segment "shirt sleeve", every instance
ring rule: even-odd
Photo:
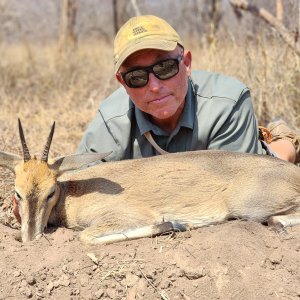
[[[223,111],[216,120],[210,135],[208,146],[208,149],[216,149],[230,151],[254,153],[262,154],[262,149],[258,139],[258,130],[257,121],[254,112],[250,93],[248,90],[241,95],[237,102],[232,105],[225,106]]]
[[[107,158],[107,160],[118,160],[118,146],[112,135],[111,135],[107,126],[100,112],[98,111],[95,117],[91,122],[87,128],[80,142],[77,152],[79,154],[96,152],[99,153],[103,153],[112,152]]]

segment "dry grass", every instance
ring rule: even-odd
[[[59,54],[55,45],[35,45],[21,44],[0,46],[0,101],[1,105],[0,118],[0,150],[20,153],[20,144],[17,132],[17,118],[21,117],[29,147],[33,153],[42,151],[47,136],[53,121],[58,123],[51,150],[51,156],[67,154],[75,151],[86,126],[96,113],[99,102],[113,91],[117,86],[113,76],[112,51],[112,43],[89,41],[78,45],[76,50],[65,55]],[[206,48],[186,42],[193,54],[193,68],[215,71],[236,77],[246,83],[251,89],[256,113],[262,125],[276,117],[283,117],[294,127],[300,127],[300,59],[294,53],[278,40],[266,40],[262,38],[245,43],[241,47],[233,38],[225,42],[216,42]],[[0,207],[4,204],[8,208],[3,212],[0,208],[0,221],[15,225],[11,216],[10,200],[12,195],[13,185],[13,177],[9,172],[1,169],[0,194]]]
[[[200,48],[193,52],[193,68],[206,69],[226,74],[235,77],[239,79],[250,87],[256,114],[260,123],[264,125],[271,120],[278,117],[282,117],[292,126],[296,128],[300,128],[300,58],[284,44],[277,40],[269,41],[258,37],[256,41],[249,41],[240,46],[234,40],[224,45],[222,42],[215,42],[207,51]]]
[[[35,46],[25,47],[25,45],[7,46],[0,49],[2,60],[0,64],[0,76],[1,84],[0,91],[1,103],[3,108],[0,113],[0,125],[2,136],[11,137],[12,132],[3,133],[3,127],[7,130],[14,128],[13,132],[17,138],[17,116],[22,119],[27,132],[28,144],[37,151],[42,146],[40,139],[46,139],[50,126],[55,119],[58,124],[51,154],[69,153],[75,151],[78,142],[87,123],[95,113],[101,99],[110,92],[110,83],[112,78],[111,47],[100,43],[95,46],[89,43],[78,47],[78,49],[65,55],[59,54],[55,46],[51,45],[45,46]]]

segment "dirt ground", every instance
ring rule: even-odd
[[[51,228],[40,240],[24,244],[16,240],[18,230],[0,224],[0,299],[164,299],[300,299],[300,226],[292,228],[286,233],[277,233],[270,228],[258,223],[237,220],[215,226],[207,227],[186,233],[181,233],[103,246],[85,246],[78,241],[78,232],[63,228]]]

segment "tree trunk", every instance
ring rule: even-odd
[[[114,34],[116,35],[118,31],[119,27],[118,20],[118,15],[117,0],[113,0],[113,18]]]
[[[276,18],[280,21],[282,22],[283,20],[283,7],[282,0],[276,0]]]
[[[222,2],[219,0],[212,0],[210,6],[211,4],[210,12],[209,10],[210,23],[210,27],[207,36],[208,40],[208,43],[211,44],[216,40],[216,34],[218,30],[222,16]]]
[[[63,0],[62,2],[61,13],[60,34],[59,39],[59,49],[62,51],[73,49],[76,45],[77,41],[77,38],[75,32],[76,19],[77,11],[77,0]]]

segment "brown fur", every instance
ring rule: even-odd
[[[16,189],[24,199],[19,201],[22,221],[22,235],[24,242],[41,234],[47,222],[54,225],[83,230],[81,240],[87,243],[107,243],[154,235],[170,228],[189,229],[219,223],[234,218],[250,219],[265,222],[269,221],[276,226],[290,226],[300,223],[300,169],[292,164],[278,159],[265,156],[215,151],[196,151],[125,161],[104,163],[72,173],[66,173],[56,181],[56,177],[60,174],[60,169],[52,170],[51,166],[34,159],[26,163],[21,162],[16,168]],[[27,212],[35,205],[35,221],[30,223],[31,215]],[[50,200],[45,198],[55,189],[55,194]],[[23,223],[32,225],[31,229],[23,227]],[[167,226],[157,226],[163,223]]]

